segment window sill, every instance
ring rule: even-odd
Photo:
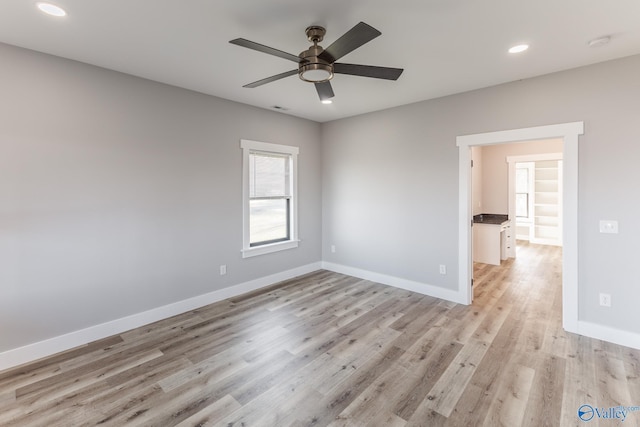
[[[254,247],[246,248],[242,250],[242,257],[245,258],[261,255],[294,248],[298,247],[299,240],[288,240],[290,241],[279,242],[266,245],[258,246]]]

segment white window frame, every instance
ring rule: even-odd
[[[243,158],[242,175],[243,231],[243,240],[242,257],[246,258],[298,247],[298,234],[297,179],[298,175],[297,162],[299,151],[298,147],[255,141],[242,139],[240,142]],[[289,239],[287,240],[256,246],[250,246],[250,152],[258,152],[271,153],[283,155],[288,155],[290,159],[290,197]]]
[[[516,218],[516,222],[527,223],[531,223],[533,215],[534,193],[534,174],[535,162],[521,162],[515,162],[515,169],[526,169],[528,172],[528,191],[526,192],[528,195],[528,212],[526,217],[514,216]],[[514,193],[518,195],[518,192]]]

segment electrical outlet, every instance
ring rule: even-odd
[[[336,252],[336,248],[335,245],[331,245],[331,248],[330,246],[331,253],[335,253]]]
[[[618,221],[614,220],[601,220],[599,224],[599,229],[600,233],[618,234]]]
[[[226,275],[227,271],[227,266],[225,265],[220,265],[219,271],[220,269],[220,275]]]
[[[439,264],[439,271],[441,275],[446,275],[446,265],[441,264],[440,266]]]
[[[599,295],[600,305],[606,307],[611,307],[611,296],[610,294],[600,293]]]

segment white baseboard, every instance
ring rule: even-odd
[[[464,304],[464,299],[460,292],[397,277],[327,262],[317,262],[222,289],[101,324],[0,353],[0,371],[30,362],[135,328],[223,300],[321,269],[332,271],[454,302]],[[590,337],[640,350],[640,335],[635,333],[583,321],[578,321],[576,333]]]
[[[180,314],[229,298],[255,290],[286,280],[321,269],[321,262],[317,262],[222,289],[125,317],[59,336],[0,353],[0,371],[21,365],[101,339]]]
[[[578,321],[577,329],[577,333],[584,336],[605,341],[624,346],[636,349],[640,349],[640,334],[609,327],[585,321]]]
[[[462,296],[458,290],[454,291],[426,284],[347,266],[328,262],[322,262],[323,269],[395,287],[412,291],[461,304],[465,304]],[[575,333],[591,338],[598,339],[620,345],[636,349],[640,349],[640,334],[608,327],[585,321],[578,321]]]
[[[465,304],[463,296],[458,290],[451,290],[423,283],[374,272],[370,271],[328,262],[322,262],[323,269],[387,285],[450,301],[461,304]]]

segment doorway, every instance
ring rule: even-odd
[[[562,231],[562,238],[564,246],[562,258],[563,267],[562,286],[563,328],[570,332],[578,332],[578,261],[577,257],[578,247],[578,207],[577,203],[578,185],[578,142],[585,129],[582,121],[569,123],[461,136],[457,137],[457,144],[459,148],[459,277],[458,292],[459,300],[467,304],[471,304],[473,295],[471,287],[472,281],[473,264],[471,250],[471,225],[472,217],[471,194],[471,147],[557,138],[563,139],[563,188],[562,195],[565,224]]]

